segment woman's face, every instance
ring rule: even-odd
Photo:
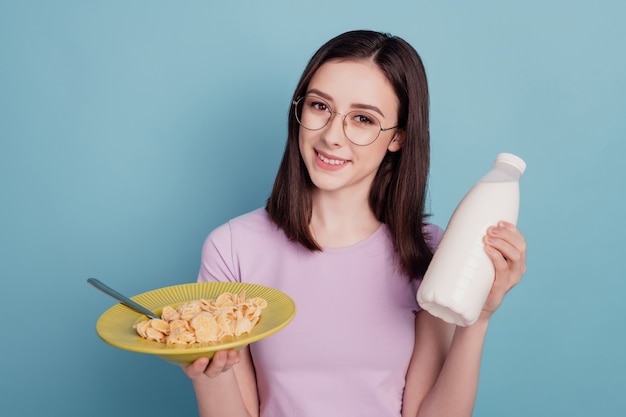
[[[367,195],[379,166],[387,151],[396,151],[400,148],[403,132],[396,129],[382,131],[374,142],[366,146],[355,145],[347,139],[344,129],[344,114],[356,111],[357,121],[365,120],[359,115],[368,114],[375,116],[383,128],[395,127],[397,123],[398,100],[392,86],[382,71],[372,61],[362,60],[339,61],[335,60],[323,64],[312,77],[306,94],[322,98],[332,112],[337,112],[324,127],[318,130],[308,130],[300,126],[299,133],[299,144],[300,152],[312,181],[319,191],[333,192],[352,189],[363,195]],[[317,110],[321,106],[315,104]]]

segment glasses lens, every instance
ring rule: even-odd
[[[325,101],[318,97],[314,96],[305,96],[296,101],[296,117],[301,126],[310,130],[318,130],[324,127],[328,122],[332,115],[329,105]]]
[[[380,133],[381,129],[380,121],[372,114],[364,111],[354,111],[345,115],[343,124],[346,137],[353,143],[359,145],[368,145],[375,141]],[[331,109],[328,103],[319,97],[312,95],[307,95],[294,102],[296,109],[296,118],[300,125],[306,129],[311,130],[319,130],[326,126],[334,113]]]
[[[358,145],[367,145],[376,140],[381,130],[381,126],[379,120],[373,115],[369,113],[361,111],[357,111],[355,112],[351,112],[346,115],[345,132],[347,137],[354,143]]]

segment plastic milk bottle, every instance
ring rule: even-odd
[[[502,220],[516,225],[519,209],[519,181],[527,165],[522,159],[510,153],[501,153],[497,157],[491,170],[474,185],[461,201],[453,213],[438,247],[418,289],[417,298],[420,306],[432,314],[450,323],[462,326],[471,325],[478,319],[495,278],[494,265],[485,252],[483,239],[489,226],[495,225]]]

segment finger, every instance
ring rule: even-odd
[[[495,278],[490,291],[488,309],[495,310],[501,303],[506,293],[516,285],[518,284],[521,279],[522,273],[513,273],[509,262],[498,249],[490,245],[486,245],[484,250],[493,263],[495,272]]]
[[[507,271],[510,267],[509,262],[500,250],[491,243],[487,242],[485,246],[485,251],[486,253],[493,263],[496,274],[498,276]]]
[[[204,374],[210,377],[214,377],[218,375],[231,369],[235,365],[240,362],[240,355],[238,351],[232,350],[226,351],[220,351],[216,352],[212,359],[210,364],[204,372]]]
[[[526,250],[526,243],[524,237],[513,225],[505,224],[504,227],[500,226],[496,227],[490,227],[487,232],[485,242],[499,250],[505,258],[521,265],[525,264]]]
[[[503,239],[496,238],[488,234],[485,238],[485,251],[493,263],[496,275],[496,280],[495,285],[504,287],[506,291],[515,285],[520,281],[522,276],[525,271],[525,253],[521,252],[507,241]]]
[[[523,253],[519,251],[516,247],[512,246],[509,242],[502,239],[499,239],[492,236],[487,236],[485,240],[486,245],[497,250],[504,259],[512,266],[518,266],[522,263],[524,258]]]
[[[209,359],[205,357],[201,357],[192,364],[194,370],[199,372],[203,372],[205,370],[209,363]]]
[[[238,352],[233,350],[231,350],[227,352],[227,354],[226,363],[222,369],[222,373],[230,369],[239,362],[240,357]]]
[[[223,372],[225,365],[226,367],[228,352],[226,351],[219,351],[215,353],[210,362],[209,365],[204,372],[204,374],[210,377],[214,377],[218,375]]]
[[[207,367],[209,363],[209,358],[203,357],[198,359],[194,362],[186,366],[181,367],[187,376],[192,379],[200,375],[204,372]]]
[[[526,244],[525,239],[522,233],[518,230],[516,226],[508,222],[500,221],[496,227],[490,227],[488,230],[488,234],[492,236],[497,237],[506,241],[512,246],[516,248],[519,252],[526,252]]]
[[[227,353],[227,366],[231,367],[240,362],[240,355],[238,351],[234,350],[229,350]]]

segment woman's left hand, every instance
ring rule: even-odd
[[[518,229],[512,224],[505,222],[499,222],[497,226],[490,227],[484,239],[485,243],[485,251],[494,264],[495,272],[495,279],[488,297],[483,308],[482,316],[490,317],[493,312],[500,306],[507,292],[520,282],[522,276],[526,271],[526,243],[524,237]]]

